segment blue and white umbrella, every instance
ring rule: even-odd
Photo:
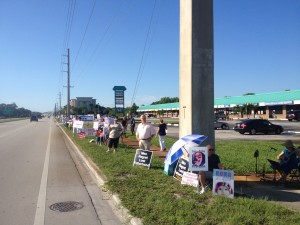
[[[183,155],[185,150],[184,146],[187,144],[190,146],[199,146],[207,137],[207,136],[196,134],[190,134],[192,135],[187,135],[181,138],[173,144],[165,158],[165,163],[170,165],[173,163]]]

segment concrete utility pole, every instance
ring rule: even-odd
[[[61,115],[61,92],[59,92],[59,115]]]
[[[70,51],[68,47],[67,51],[68,55],[67,54],[68,58],[68,77],[67,90],[68,88],[67,94],[68,92],[67,97],[67,118],[70,119]]]
[[[205,135],[209,138],[201,145],[204,146],[210,142],[213,146],[215,141],[214,124],[214,57],[213,34],[213,0],[180,0],[180,71],[179,88],[180,110],[180,126],[179,133],[180,137],[189,134],[200,134]]]

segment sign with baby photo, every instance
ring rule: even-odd
[[[207,147],[189,147],[189,171],[208,171],[208,152]]]
[[[212,191],[213,195],[222,195],[230,198],[234,198],[234,171],[232,170],[224,170],[214,169],[213,174],[213,187]]]

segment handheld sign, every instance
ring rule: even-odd
[[[179,158],[177,165],[175,169],[174,175],[173,175],[175,179],[179,180],[180,182],[182,179],[183,173],[188,171],[189,165],[189,161],[183,158]]]
[[[96,132],[95,132],[94,128],[87,128],[87,126],[84,130],[84,131],[86,134],[86,136],[95,136]]]
[[[222,195],[230,198],[234,198],[234,171],[230,170],[222,170],[214,169],[213,172],[213,189],[212,191],[213,195]]]
[[[75,120],[73,123],[73,133],[75,133],[75,129],[77,134],[78,132],[78,130],[83,128],[83,121],[81,121]]]
[[[148,167],[148,169],[150,168],[153,152],[148,150],[138,149],[137,148],[133,164],[134,167],[136,165],[141,166]]]
[[[190,147],[189,150],[189,171],[208,171],[208,152],[207,147]]]

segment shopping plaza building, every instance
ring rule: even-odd
[[[285,119],[286,117],[286,112],[293,110],[300,110],[300,90],[286,90],[288,91],[266,93],[256,94],[251,94],[240,96],[229,96],[222,98],[214,98],[214,109],[215,113],[224,113],[228,119],[253,118],[259,118],[270,119],[268,118]],[[179,102],[173,103],[152,105],[140,106],[137,111],[140,114],[145,114],[149,116],[157,117],[159,115],[165,117],[179,117],[179,109],[180,105]],[[248,108],[247,113],[241,112],[240,108]]]

